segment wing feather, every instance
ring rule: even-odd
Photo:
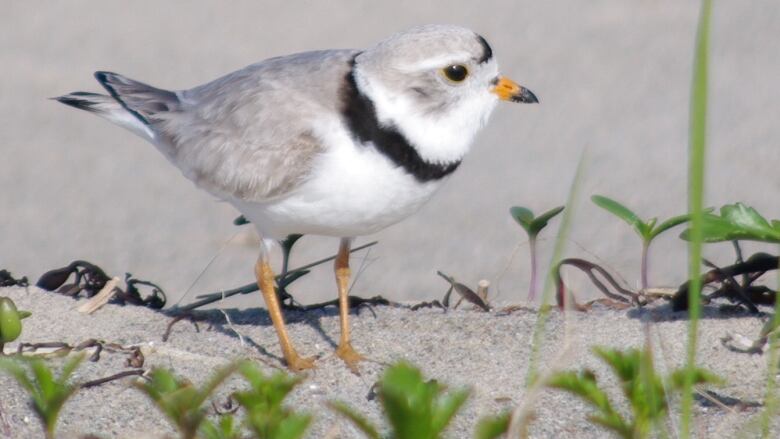
[[[157,146],[183,173],[200,187],[222,197],[232,197],[244,201],[261,202],[290,193],[304,182],[316,157],[325,147],[317,135],[317,126],[325,117],[340,117],[340,88],[350,68],[350,60],[356,52],[349,50],[336,50],[304,53],[265,60],[198,87],[177,93],[181,105],[174,111],[156,113],[150,117],[155,130],[161,133],[166,144]]]

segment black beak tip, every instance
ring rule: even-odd
[[[539,101],[535,94],[529,90],[525,88],[521,88],[521,89],[518,93],[511,97],[511,102],[530,103],[539,103]]]

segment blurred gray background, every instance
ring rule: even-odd
[[[267,57],[314,49],[365,47],[397,31],[422,23],[454,23],[474,29],[490,41],[503,73],[536,92],[541,105],[500,105],[460,170],[420,213],[378,234],[356,241],[379,240],[379,246],[352,258],[354,272],[363,266],[352,293],[362,295],[382,294],[397,300],[440,298],[447,286],[434,272],[439,269],[468,284],[489,278],[501,302],[525,301],[529,276],[526,236],[507,214],[510,205],[524,205],[538,212],[564,203],[581,152],[589,149],[566,255],[598,260],[636,286],[639,278],[639,240],[628,226],[591,204],[588,197],[597,192],[625,202],[641,215],[667,217],[686,209],[688,98],[698,1],[459,1],[373,3],[354,1],[259,2],[255,1],[3,2],[0,17],[0,153],[0,267],[35,279],[46,270],[86,258],[120,277],[127,271],[164,286],[175,304],[217,253],[220,253],[182,302],[196,295],[252,282],[257,249],[253,229],[232,226],[237,211],[193,186],[149,144],[114,125],[46,99],[71,91],[100,91],[92,71],[106,69],[164,88],[188,88]],[[713,20],[707,205],[743,200],[771,218],[780,218],[780,80],[780,1],[716,1]],[[675,231],[659,238],[651,250],[651,284],[676,285],[686,278],[686,247]],[[330,264],[293,285],[297,299],[309,302],[337,297]],[[298,244],[292,266],[334,253],[338,240],[307,236]],[[723,265],[733,259],[729,244],[707,246],[705,254]],[[539,242],[545,270],[559,220],[555,220]],[[577,273],[569,281],[584,295],[593,288]],[[262,300],[256,295],[230,304],[257,305]]]

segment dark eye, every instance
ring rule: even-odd
[[[465,66],[461,65],[451,65],[441,70],[446,78],[454,82],[460,82],[466,79],[468,75],[468,70]]]

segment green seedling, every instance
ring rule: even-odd
[[[569,392],[581,398],[594,409],[595,413],[589,416],[589,420],[615,433],[621,438],[636,439],[650,437],[653,429],[664,429],[664,421],[668,415],[668,391],[680,392],[684,386],[686,369],[682,368],[674,371],[665,378],[658,376],[654,368],[650,349],[630,349],[623,351],[607,348],[595,347],[594,353],[608,364],[618,379],[623,394],[628,401],[630,408],[630,417],[626,418],[615,407],[607,393],[599,384],[593,372],[588,370],[578,372],[570,371],[556,373],[547,381],[548,386]],[[715,383],[720,381],[714,375],[702,369],[696,368],[694,376],[693,384]]]
[[[249,390],[234,393],[233,397],[245,410],[245,423],[258,439],[297,439],[302,438],[312,419],[312,415],[297,413],[283,406],[283,401],[296,385],[300,383],[300,378],[287,375],[281,372],[268,376],[252,363],[244,362],[239,367],[239,372],[251,386]]]
[[[44,430],[45,437],[50,439],[54,438],[58,416],[66,401],[78,390],[79,386],[69,383],[70,378],[83,360],[85,355],[79,355],[70,358],[63,366],[58,377],[55,377],[52,371],[42,359],[21,357],[15,358],[0,358],[0,369],[12,376],[29,395],[34,413],[38,416]]]
[[[203,420],[199,430],[201,435],[205,439],[238,439],[242,437],[240,428],[238,424],[236,424],[235,419],[231,414],[226,414],[221,416],[218,422],[214,423],[207,419]]]
[[[780,243],[780,219],[768,220],[753,208],[738,202],[734,204],[725,205],[720,208],[719,215],[709,212],[705,212],[702,217],[700,237],[703,242],[710,243],[730,241],[748,240],[769,243]],[[770,431],[770,422],[776,412],[777,400],[774,391],[776,385],[775,378],[778,369],[777,350],[777,328],[780,324],[780,301],[775,297],[775,314],[765,325],[752,349],[759,349],[764,343],[769,342],[769,365],[767,371],[766,407],[761,417],[761,437],[769,437]],[[692,229],[687,229],[679,236],[686,240],[692,240]]]
[[[509,429],[511,420],[511,413],[504,413],[496,416],[490,416],[480,419],[476,427],[475,434],[475,439],[497,439],[505,436]]]
[[[747,240],[771,243],[780,243],[780,220],[768,220],[760,214],[753,208],[738,202],[734,204],[725,205],[720,208],[720,215],[709,212],[705,212],[703,216],[703,242],[709,243],[740,240]],[[682,239],[690,240],[691,230],[687,229],[679,235]]]
[[[3,355],[4,344],[14,341],[21,335],[22,329],[22,325],[21,320],[31,315],[30,312],[17,310],[14,302],[9,297],[0,297],[0,355]]]
[[[651,242],[660,234],[674,227],[690,220],[691,216],[688,214],[675,216],[657,224],[658,219],[654,218],[644,221],[628,208],[615,200],[599,195],[595,195],[590,198],[595,204],[604,209],[631,225],[642,240],[641,269],[641,287],[644,291],[648,286],[648,253]]]
[[[237,368],[237,364],[232,364],[218,370],[202,388],[195,388],[188,380],[177,377],[168,370],[157,368],[152,370],[149,381],[136,384],[137,388],[147,395],[157,406],[160,410],[178,430],[182,439],[190,439],[195,438],[197,433],[203,424],[206,414],[204,403],[213,393],[219,385],[227,379]]]
[[[385,414],[391,426],[391,431],[388,438],[397,439],[439,439],[455,415],[465,402],[470,392],[466,390],[453,391],[445,394],[443,386],[434,380],[425,381],[420,371],[407,363],[402,362],[388,368],[379,384],[379,395]],[[378,439],[382,437],[379,433],[379,429],[373,425],[365,418],[343,403],[331,402],[330,407],[353,422],[356,427],[371,439]]]
[[[529,238],[529,246],[531,262],[531,277],[529,285],[529,291],[528,300],[532,302],[535,298],[537,289],[537,253],[536,248],[537,236],[547,225],[550,220],[559,214],[564,210],[564,206],[560,206],[550,210],[536,217],[530,209],[523,207],[515,206],[510,209],[510,214],[515,220],[526,232]]]

